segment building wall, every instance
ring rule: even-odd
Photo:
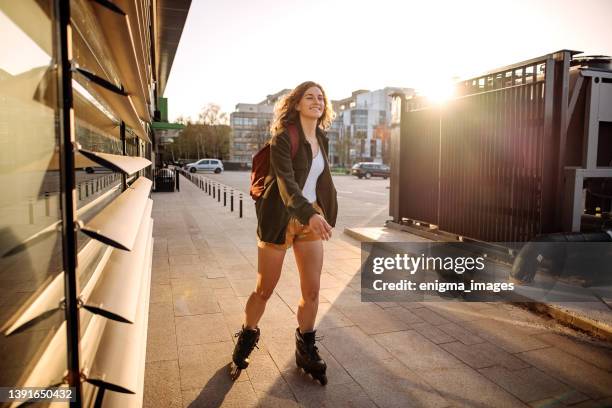
[[[356,162],[371,160],[379,162],[388,162],[388,158],[384,155],[387,141],[383,135],[387,134],[383,128],[390,126],[391,116],[391,93],[401,92],[409,96],[414,93],[413,89],[405,88],[386,87],[386,88],[374,91],[359,90],[353,92],[350,97],[332,102],[337,116],[328,133],[330,137],[330,153],[332,164],[348,166]]]
[[[123,364],[120,370],[137,358],[138,367],[144,369],[144,356],[108,346],[114,334],[137,324],[145,325],[148,300],[152,246],[149,192],[151,183],[144,155],[150,157],[150,120],[156,104],[146,91],[155,82],[145,62],[152,61],[150,30],[145,30],[133,49],[133,60],[141,61],[142,75],[135,71],[135,64],[119,59],[132,36],[106,31],[118,25],[149,28],[153,25],[152,1],[122,2],[127,12],[118,14],[113,4],[81,0],[21,0],[0,3],[0,24],[3,37],[15,39],[14,55],[0,62],[0,184],[4,193],[0,199],[0,385],[14,387],[32,386],[47,387],[67,381],[79,398],[72,406],[92,406],[99,388],[81,379],[80,374],[90,376],[93,363],[101,353],[112,351],[112,359]],[[127,298],[137,300],[137,308],[128,310],[132,324],[125,323],[124,309],[117,307],[116,314],[100,312]],[[137,406],[143,389],[120,383],[131,390],[124,405]],[[111,272],[118,258],[131,268],[120,275]],[[134,167],[114,167],[99,157],[100,152],[109,161]],[[145,345],[127,334],[125,343]],[[118,289],[111,297],[103,291],[104,286]],[[149,11],[145,15],[132,12],[137,6]],[[130,89],[130,101],[120,88]],[[125,231],[133,242],[123,242]],[[107,394],[98,394],[103,405]],[[97,295],[99,309],[92,309]],[[73,34],[60,37],[60,32]],[[118,36],[120,41],[107,41]],[[128,78],[138,78],[137,84]]]
[[[230,124],[232,131],[230,145],[230,160],[243,163],[250,163],[253,155],[270,139],[270,125],[273,118],[273,112],[275,103],[290,90],[284,89],[274,94],[269,95],[262,101],[256,104],[240,103],[236,105],[236,110],[230,114]]]

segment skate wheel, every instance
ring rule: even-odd
[[[320,377],[319,376],[318,380],[322,386],[325,386],[328,382],[328,380],[326,376],[325,375]]]
[[[240,377],[241,371],[243,370],[233,363],[231,363],[230,368],[230,376],[232,380],[233,381],[234,381]]]

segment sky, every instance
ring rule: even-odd
[[[612,55],[612,0],[556,0],[474,1],[314,0],[234,0],[216,1],[193,0],[164,95],[169,98],[169,113],[171,121],[180,115],[195,118],[207,103],[217,103],[226,112],[233,111],[237,103],[255,103],[284,88],[292,88],[306,80],[314,80],[322,85],[331,99],[346,98],[356,89],[374,90],[390,86],[417,88],[424,92],[455,77],[466,78],[492,69],[564,49],[574,49],[590,54]]]
[[[436,0],[309,0],[193,0],[164,94],[169,99],[169,119],[173,121],[179,116],[195,118],[208,103],[217,103],[224,112],[231,113],[237,103],[256,103],[285,88],[292,88],[305,80],[314,80],[324,87],[330,99],[342,99],[359,89],[375,90],[390,86],[415,88],[425,94],[440,93],[455,77],[468,78],[496,68],[564,49],[578,50],[590,54],[612,55],[612,0],[456,0],[452,1]],[[14,75],[34,66],[47,65],[50,59],[48,53],[29,41],[28,53],[20,52],[27,39],[1,12],[0,25],[8,40],[0,42],[0,67]],[[11,58],[16,52],[21,54],[20,58]]]

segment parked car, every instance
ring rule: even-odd
[[[351,174],[358,177],[361,180],[364,176],[367,180],[372,177],[381,177],[386,180],[390,175],[390,167],[384,164],[372,162],[359,162],[352,167]]]
[[[212,171],[217,174],[223,172],[224,168],[222,161],[217,159],[201,159],[193,163],[187,164],[185,167],[186,170],[192,173],[196,173],[198,171]]]

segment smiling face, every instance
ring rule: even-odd
[[[321,90],[316,86],[312,86],[306,90],[300,101],[296,107],[296,109],[300,114],[300,115],[310,119],[319,119],[323,114],[325,107],[325,98]]]

